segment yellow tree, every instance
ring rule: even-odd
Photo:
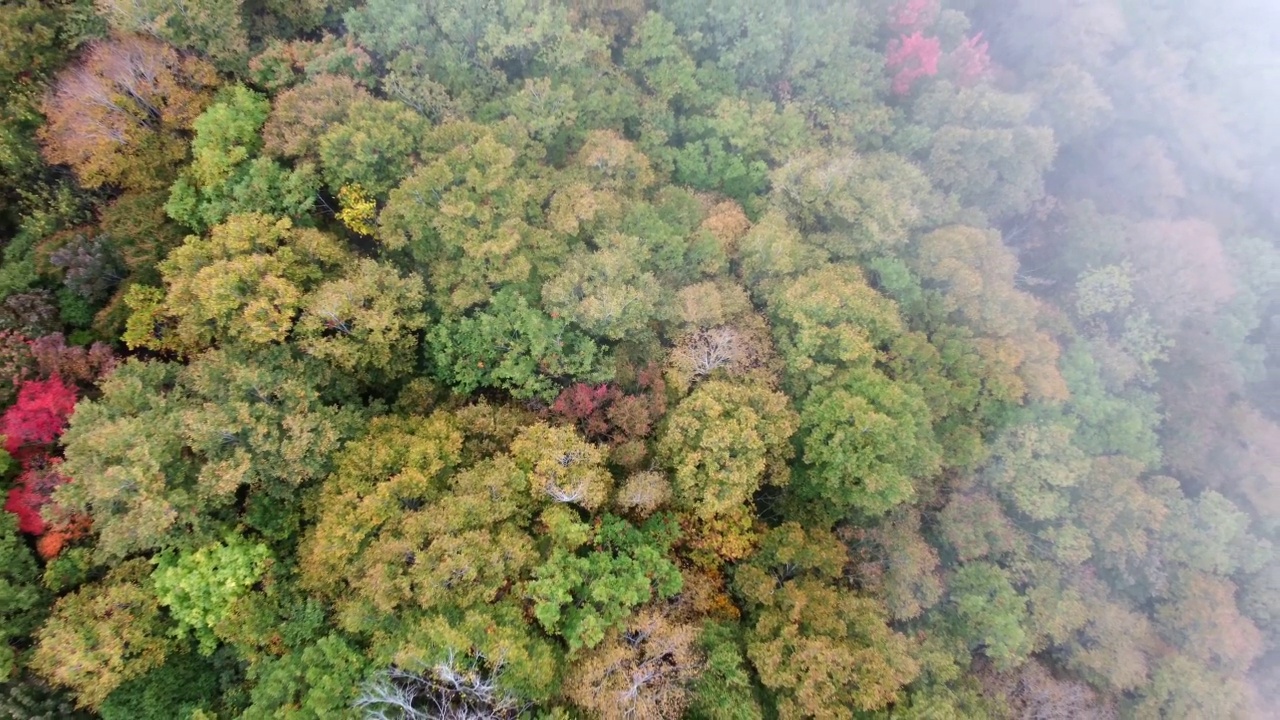
[[[280,342],[289,335],[306,293],[350,260],[349,252],[333,237],[314,229],[295,228],[290,221],[254,213],[234,215],[212,229],[208,237],[191,236],[160,265],[166,292],[136,285],[126,299],[132,310],[124,340],[132,346],[191,353],[231,339],[257,344]]]
[[[31,665],[38,673],[55,683],[73,689],[80,707],[96,708],[115,688],[160,666],[174,646],[164,614],[147,580],[151,565],[144,559],[136,559],[118,567],[101,580],[87,585],[59,600],[51,616],[35,635],[36,647]]]
[[[340,277],[320,284],[301,301],[302,314],[294,329],[294,334],[303,352],[330,362],[337,367],[373,382],[398,378],[410,372],[416,364],[420,333],[426,326],[425,291],[422,280],[415,273],[404,277],[392,266],[369,259],[361,259]]]
[[[602,643],[578,657],[568,671],[563,693],[576,705],[604,720],[657,720],[682,716],[690,701],[690,686],[700,673],[704,660],[697,645],[698,632],[695,626],[672,619],[661,607],[650,607],[637,613],[622,626],[611,631]]]
[[[700,385],[671,412],[657,446],[658,458],[673,470],[673,496],[676,507],[705,519],[728,512],[748,501],[763,482],[783,485],[787,480],[786,462],[792,452],[789,442],[798,425],[798,418],[785,395],[758,382],[737,382],[710,380]]]

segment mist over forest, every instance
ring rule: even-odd
[[[656,720],[1245,719],[1277,717],[1280,677],[1280,8],[1261,0],[4,0],[0,23],[0,718],[140,720]]]

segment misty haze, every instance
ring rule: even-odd
[[[0,719],[211,720],[1248,720],[1280,717],[1280,5],[1266,0],[2,0],[0,29]]]

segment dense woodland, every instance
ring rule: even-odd
[[[0,717],[128,720],[362,718],[479,719],[1270,718],[1280,694],[1280,282],[1280,56],[1274,11],[1263,0],[102,0],[7,0],[0,7],[0,469]]]

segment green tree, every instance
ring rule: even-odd
[[[1027,124],[1034,103],[1031,96],[1003,93],[988,85],[960,89],[948,82],[936,82],[918,98],[913,108],[914,120],[933,130],[926,151],[920,153],[924,169],[937,188],[952,194],[965,205],[977,207],[995,221],[1023,213],[1044,196],[1044,176],[1058,150],[1051,129]]]
[[[287,170],[270,159],[258,157],[262,147],[260,131],[267,119],[271,105],[265,97],[239,84],[222,90],[218,99],[193,122],[192,162],[173,186],[166,209],[171,217],[198,232],[203,232],[235,213],[259,212],[275,216],[305,217],[309,213],[319,187],[319,180],[312,165],[302,164],[295,170]]]
[[[868,285],[860,268],[846,265],[828,265],[803,274],[777,287],[768,299],[768,314],[772,319],[777,346],[786,364],[788,381],[800,395],[809,386],[831,378],[838,369],[871,365],[879,359],[888,342],[904,330],[897,306]]]
[[[652,273],[644,272],[645,249],[640,239],[617,235],[605,239],[599,248],[588,254],[575,254],[568,259],[560,273],[548,281],[542,288],[543,307],[573,322],[593,335],[615,341],[643,332],[657,315],[661,299],[659,282]]]
[[[14,643],[23,643],[43,619],[49,600],[40,583],[35,558],[18,533],[17,516],[9,512],[1,512],[0,517],[0,567],[4,568],[0,576],[0,628],[0,638],[4,641],[0,648],[0,682],[6,682],[15,677],[21,664],[18,650]]]
[[[443,320],[428,333],[426,350],[436,376],[458,393],[467,394],[481,387],[504,389],[519,399],[539,398],[550,401],[559,391],[559,385],[574,381],[597,382],[607,379],[605,352],[586,336],[574,329],[563,319],[550,317],[529,304],[522,295],[510,290],[503,290],[483,309],[469,316]]]
[[[156,0],[105,0],[98,5],[114,29],[125,32],[154,36],[182,49],[199,51],[212,59],[223,69],[233,69],[244,65],[249,49],[249,39],[244,20],[243,0],[234,0],[227,2]]]
[[[692,697],[688,716],[700,720],[762,720],[763,712],[759,700],[755,697],[753,680],[746,658],[741,628],[733,623],[723,622],[703,624],[699,637],[699,645],[705,656],[705,665],[691,688]]]
[[[406,668],[441,667],[454,663],[473,672],[492,672],[491,679],[500,690],[527,702],[546,703],[554,697],[564,669],[560,649],[528,621],[523,607],[511,598],[470,609],[463,614],[432,614],[424,617],[402,633],[388,639],[387,647],[376,649],[382,662]]]
[[[1025,516],[1038,521],[1052,520],[1067,514],[1071,499],[1070,492],[1088,473],[1089,463],[1086,455],[1073,444],[1071,428],[1058,424],[1025,424],[1012,427],[1000,436],[992,445],[992,461],[985,474],[985,479],[998,495]]]
[[[895,382],[875,370],[863,367],[838,375],[826,384],[813,388],[800,409],[800,444],[803,467],[798,474],[796,492],[802,497],[821,504],[829,503],[829,511],[838,513],[852,509],[872,515],[882,514],[914,498],[916,483],[939,472],[943,455],[931,428],[929,413],[918,386],[905,382]]]
[[[820,234],[820,243],[837,259],[852,259],[885,253],[905,245],[913,231],[930,218],[933,202],[928,176],[900,156],[886,153],[832,157],[826,152],[811,152],[795,159],[778,169],[773,175],[773,195],[792,219],[805,231]]]
[[[950,580],[950,603],[956,618],[955,631],[968,642],[970,648],[984,653],[1000,669],[1014,668],[1026,661],[1031,651],[1031,638],[1026,630],[1027,616],[1026,601],[1013,587],[1006,572],[997,566],[985,561],[963,565]]]
[[[369,660],[338,633],[331,633],[304,647],[249,667],[249,677],[253,681],[249,705],[241,717],[254,720],[320,720],[324,718],[354,719],[361,716],[352,706],[361,683],[370,673]]]
[[[534,494],[544,496],[555,502],[577,504],[592,513],[604,504],[611,488],[611,479],[603,464],[605,456],[603,448],[587,442],[571,427],[538,424],[522,428],[510,444],[510,451],[517,466],[527,474]]]
[[[207,238],[191,236],[159,265],[167,291],[162,292],[136,285],[126,299],[133,311],[124,340],[131,346],[191,353],[230,339],[261,345],[284,340],[290,332],[305,293],[351,260],[347,250],[333,237],[317,230],[295,228],[291,221],[255,213],[232,216],[212,230]]]
[[[569,68],[584,61],[588,53],[600,50],[603,42],[572,30],[564,8],[554,4],[508,0],[491,5],[478,0],[457,3],[433,2],[411,6],[385,0],[377,0],[347,13],[345,23],[361,44],[384,58],[393,58],[400,52],[431,48],[431,52],[419,72],[442,83],[452,96],[466,99],[469,103],[486,101],[506,87],[508,82],[536,69],[547,70]]]
[[[327,185],[334,191],[346,185],[359,185],[378,198],[385,198],[388,192],[411,172],[419,144],[427,129],[427,121],[411,109],[398,102],[370,99],[355,100],[346,110],[345,118],[329,127],[319,139],[318,149],[321,175]]]
[[[163,665],[141,676],[123,683],[106,698],[99,711],[103,720],[168,720],[175,717],[188,717],[201,712],[209,713],[216,712],[221,699],[220,681],[239,681],[240,678],[219,671],[216,661],[189,653],[170,655]]]
[[[247,591],[265,572],[270,561],[270,550],[263,544],[251,544],[238,536],[224,542],[208,545],[180,554],[164,554],[153,560],[155,567],[151,577],[159,603],[169,608],[169,613],[178,622],[180,634],[192,633],[198,641],[201,654],[210,655],[218,644],[217,627],[229,619],[234,601]]]
[[[658,514],[638,528],[618,518],[606,515],[591,536],[591,549],[584,552],[564,547],[555,548],[545,562],[536,568],[525,592],[533,604],[533,614],[546,631],[563,637],[571,651],[595,647],[603,640],[607,631],[625,619],[632,609],[651,600],[669,598],[682,588],[682,576],[666,555],[679,532],[673,518]]]
[[[710,380],[701,384],[671,412],[660,435],[657,446],[657,458],[673,470],[673,496],[676,507],[705,519],[732,511],[751,499],[762,482],[779,485],[786,484],[788,477],[787,461],[792,453],[790,439],[798,424],[798,418],[784,395],[758,382],[749,383]]]
[[[361,427],[363,415],[350,384],[316,361],[295,356],[287,347],[276,347],[258,354],[224,350],[207,354],[186,368],[166,363],[128,361],[103,382],[101,399],[81,404],[62,440],[67,450],[63,471],[78,480],[59,487],[57,501],[70,509],[94,513],[97,557],[112,560],[139,551],[213,542],[238,521],[277,541],[296,533],[301,511],[296,496],[299,488],[328,475],[334,452]]]
[[[379,238],[390,251],[404,250],[420,266],[425,267],[434,299],[442,308],[458,312],[491,299],[496,289],[511,285],[534,297],[542,279],[554,273],[567,252],[566,243],[541,226],[540,210],[553,188],[530,161],[537,159],[525,133],[508,123],[489,127],[453,121],[431,129],[423,143],[423,164],[393,190],[379,217]]]

